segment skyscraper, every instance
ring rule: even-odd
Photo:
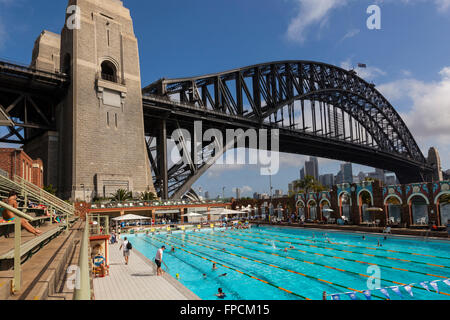
[[[241,189],[240,188],[236,188],[236,198],[237,200],[241,199]]]
[[[310,160],[305,162],[304,173],[305,176],[309,176],[314,177],[314,179],[318,181],[319,179],[319,169],[318,158],[314,157],[310,157]]]
[[[352,163],[344,163],[346,164],[341,164],[341,169],[343,181],[343,183],[353,183],[353,178]]]
[[[300,171],[300,180],[303,180],[305,177],[305,168],[303,167]]]

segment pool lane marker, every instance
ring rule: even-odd
[[[251,275],[223,264],[200,255],[189,251],[171,243],[166,242],[161,239],[157,237],[153,237],[151,238],[147,236],[147,237],[151,239],[155,239],[159,242],[161,242],[169,246],[169,245],[174,247],[187,253],[198,257],[204,260],[214,263],[227,269],[229,269],[239,273],[243,275],[259,281],[266,284],[276,288],[285,292],[306,300],[312,300],[302,295],[286,289]],[[144,239],[145,242],[149,243],[149,242]]]
[[[366,278],[370,278],[372,277],[365,274],[364,274],[334,267],[329,266],[318,263],[313,262],[299,259],[295,258],[290,259],[295,260],[300,262],[319,266],[338,271],[354,275],[357,275]],[[200,236],[188,235],[190,236],[198,238],[205,240],[213,241],[218,243],[222,243],[236,247],[242,248],[242,247],[227,243],[221,242],[206,238],[198,237]],[[405,286],[406,284],[388,279],[384,278],[378,278],[382,281],[389,282],[393,284]],[[263,253],[279,257],[285,258],[285,257],[275,254],[269,252],[265,252]],[[411,286],[414,288],[427,291],[422,287]],[[439,294],[450,296],[450,294],[443,292],[439,292]],[[254,249],[247,248],[243,248],[245,249],[255,251]],[[281,268],[273,265],[269,265],[272,267]],[[408,270],[402,269],[397,269],[402,271],[406,271]],[[193,243],[197,242],[191,241],[189,242]],[[196,244],[203,245],[199,243],[198,243]],[[205,247],[212,248],[208,246],[207,246]],[[178,240],[178,237],[174,237],[177,238]]]
[[[367,255],[366,253],[349,251],[340,249],[321,246],[317,246],[305,244],[300,242],[292,242],[283,241],[275,239],[269,239],[272,241],[289,244],[295,244],[308,247],[317,248],[342,252],[358,254],[363,255]],[[373,255],[373,257],[394,260],[398,261],[414,263],[431,266],[442,268],[450,268],[449,266],[438,265],[419,261],[412,260],[408,260],[397,258],[385,256]],[[247,236],[251,238],[255,238],[265,240],[269,240],[266,238],[259,237],[257,236],[253,236],[247,233],[243,234],[244,233],[234,232],[232,233],[237,234],[244,236]],[[244,241],[250,242],[252,241],[245,240],[241,240]]]
[[[376,265],[382,267],[411,273],[415,273],[428,276],[431,276],[444,279],[448,279],[448,277],[444,276],[431,274],[424,272],[417,271],[400,268],[379,264],[372,263],[346,258],[338,257],[331,255],[317,253],[295,249],[289,249],[297,251],[309,254],[323,257],[327,257],[351,262],[355,262],[360,264],[371,265]],[[209,239],[214,242],[228,244],[240,248],[256,251],[262,253],[269,253],[266,251],[258,250],[232,244],[228,242],[220,242],[216,240],[211,239],[215,236],[220,237],[219,235],[204,234],[204,236],[209,236],[209,238],[202,238],[204,239]],[[258,244],[269,245],[267,244],[258,242],[254,242]],[[295,260],[295,258],[284,257],[288,259]],[[190,235],[190,236],[200,238],[199,236]],[[276,256],[280,256],[279,255],[271,253]],[[236,240],[234,239],[230,237],[230,239]]]
[[[373,250],[383,251],[387,252],[396,253],[406,254],[420,256],[436,258],[450,260],[450,257],[445,257],[429,255],[419,253],[409,252],[391,250],[379,248],[372,247],[368,247],[352,245],[347,244],[338,242],[333,242],[330,244],[346,246],[349,247],[366,249]],[[262,235],[273,236],[286,239],[290,239],[301,240],[309,242],[314,242],[314,240],[307,239],[303,238],[292,237],[276,235],[271,233],[257,232],[253,232]],[[315,242],[328,244],[327,243],[329,242],[315,240]]]
[[[355,291],[360,293],[364,292],[350,287],[349,287],[329,281],[322,279],[309,275],[288,269],[278,266],[265,262],[246,257],[248,259],[247,260],[255,262],[275,268],[291,273],[295,274],[312,279],[317,281],[326,283],[338,287],[343,288],[347,290]],[[243,256],[218,249],[212,247],[207,245],[202,244],[197,242],[184,239],[184,240],[181,239],[172,235],[172,239],[173,237],[179,241],[184,241],[192,243],[196,243],[198,245],[208,248],[212,250],[218,251],[241,258],[243,258]],[[375,296],[381,299],[387,300],[387,299],[379,296]]]

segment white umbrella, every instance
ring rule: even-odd
[[[232,215],[244,213],[241,211],[239,211],[227,209],[221,209],[219,210],[211,211],[210,215]]]
[[[331,209],[326,208],[326,209],[321,210],[324,212],[335,212],[333,211],[335,210]]]
[[[203,216],[202,214],[196,213],[192,212],[194,213],[190,213],[186,214],[180,216],[182,217],[196,217]]]
[[[127,214],[129,215],[126,215],[112,219],[112,220],[117,221],[124,221],[141,220],[149,220],[153,218],[141,216],[131,214]]]

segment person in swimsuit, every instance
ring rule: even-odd
[[[42,234],[42,231],[33,227],[27,220],[23,219],[21,219],[21,224],[24,229],[33,234],[37,236],[38,235]],[[16,209],[18,208],[17,198],[17,194],[15,191],[11,191],[6,202],[9,205]],[[7,222],[13,222],[15,219],[15,214],[10,211],[5,209],[2,213],[3,219]]]

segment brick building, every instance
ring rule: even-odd
[[[41,159],[34,160],[27,155],[24,151],[20,149],[6,148],[0,148],[0,169],[8,174],[9,178],[13,178],[15,175],[19,176],[28,181],[36,185],[41,188],[43,187],[43,163]]]

